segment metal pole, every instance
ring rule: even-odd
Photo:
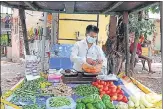
[[[44,70],[44,64],[45,50],[45,43],[47,32],[47,17],[48,13],[46,12],[44,12],[44,17],[43,30],[42,43],[42,48],[41,52],[42,50],[41,55],[41,66],[42,64],[41,69],[42,73]]]

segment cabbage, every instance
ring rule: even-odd
[[[135,106],[135,107],[139,107],[139,104],[140,98],[135,96],[131,96],[130,99],[134,102]]]
[[[135,108],[138,109],[142,109],[139,107]]]
[[[128,103],[129,107],[134,107],[134,102],[133,101],[129,101]]]
[[[145,106],[142,104],[140,104],[140,108],[143,109],[145,109]]]
[[[141,101],[144,106],[149,108],[153,106],[154,105],[150,103],[145,99],[145,95],[142,95],[140,98],[140,103]]]
[[[117,105],[117,109],[128,109],[128,104],[121,102]]]

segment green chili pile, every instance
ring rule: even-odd
[[[51,107],[58,107],[67,106],[71,105],[71,103],[69,99],[65,97],[58,97],[50,99],[49,103]]]
[[[80,85],[75,88],[75,93],[81,96],[86,96],[94,94],[99,94],[99,89],[91,85]]]

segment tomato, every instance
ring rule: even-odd
[[[99,89],[103,89],[103,85],[99,85]]]
[[[117,93],[114,93],[110,92],[109,96],[111,97],[115,95],[117,96]]]
[[[95,83],[97,82],[92,82],[92,85],[95,86]]]
[[[104,91],[102,90],[104,89],[99,89],[100,92]]]
[[[103,89],[104,91],[108,91],[108,87],[104,86],[106,87],[103,87]]]
[[[97,83],[100,83],[101,81],[102,80],[97,80]]]
[[[106,82],[106,85],[109,86],[110,84],[110,82]]]
[[[114,85],[114,84],[111,80],[110,85]]]
[[[117,100],[120,101],[123,99],[123,95],[119,94],[117,96]]]
[[[104,86],[107,86],[107,84],[108,83],[104,82]]]
[[[97,81],[96,83],[95,81],[94,86],[96,86],[97,88],[98,85]]]
[[[124,95],[124,93],[121,89],[118,94],[120,94]]]
[[[118,93],[122,90],[119,89],[117,89],[116,92]]]
[[[100,94],[105,94],[105,91],[101,91]]]
[[[112,89],[111,90],[112,93],[116,93],[116,89],[114,88]]]
[[[117,96],[115,95],[111,97],[112,102],[113,101],[117,100]]]
[[[113,83],[113,85],[108,86],[111,88],[117,88],[117,85],[116,87]]]
[[[116,86],[118,87],[116,88],[121,90],[121,87],[120,86]]]
[[[100,84],[103,85],[106,83],[103,81],[101,81]]]
[[[112,90],[109,90],[105,92],[107,93],[105,94],[110,95],[111,91]]]
[[[127,97],[125,95],[122,100],[123,102],[127,103],[128,101]]]

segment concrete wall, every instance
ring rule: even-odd
[[[12,61],[14,62],[18,62],[20,57],[20,42],[19,33],[18,31],[16,35],[14,31],[15,23],[13,22],[12,30],[11,34],[12,36],[12,40],[11,38],[12,42]],[[17,18],[19,14],[17,13],[19,13],[17,9],[14,9],[13,18],[13,19]],[[19,29],[18,30],[19,32]]]
[[[26,24],[27,30],[28,30],[33,27],[34,28],[38,27],[37,26],[37,22],[39,26],[42,26],[43,22],[43,21],[38,20],[43,18],[42,15],[43,12],[32,11],[26,10],[25,12],[26,20]]]
[[[23,48],[21,47],[22,45],[20,44],[21,38],[19,37],[22,37],[20,31],[19,24],[17,24],[19,25],[15,24],[14,20],[13,20],[12,33],[11,32],[12,38],[12,48],[10,53],[12,53],[11,55],[13,63],[14,62],[18,62],[21,60],[19,60],[21,56],[20,53],[21,55],[21,50],[19,50]],[[33,27],[33,28],[37,27],[37,22],[38,24],[38,25],[42,25],[42,22],[44,21],[39,21],[39,19],[42,19],[42,12],[30,11],[26,10],[25,13],[26,20],[26,24],[27,30],[28,30]],[[14,9],[13,12],[13,19],[14,19],[17,18],[18,18],[18,23],[20,19],[19,18],[19,13],[18,9]],[[18,31],[15,35],[15,25],[19,26],[18,27]],[[9,56],[10,58],[10,54],[8,54]]]

